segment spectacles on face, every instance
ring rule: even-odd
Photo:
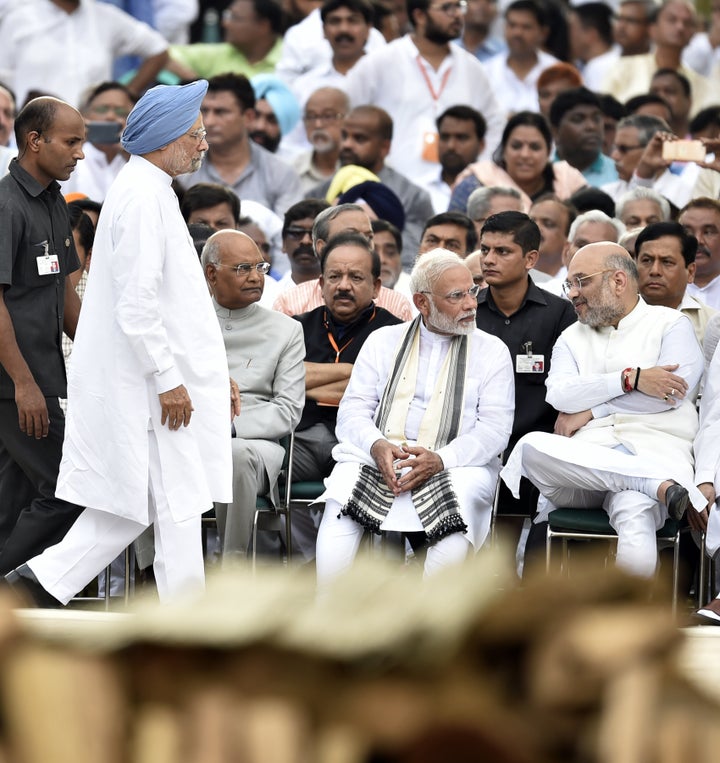
[[[312,228],[289,227],[285,232],[285,236],[291,239],[296,241],[300,241],[306,236],[312,237]]]
[[[191,132],[185,134],[194,139],[198,143],[202,143],[206,138],[207,130],[203,128],[201,128]]]
[[[614,269],[605,269],[595,273],[584,276],[566,280],[562,284],[562,288],[565,295],[568,296],[570,291],[574,288],[579,292],[583,290],[583,282],[594,277],[595,276],[609,272],[614,272]]]
[[[324,112],[319,114],[314,112],[309,112],[303,115],[303,122],[307,124],[312,124],[318,122],[322,124],[327,124],[336,122],[342,120],[345,116],[345,114],[338,112]]]
[[[643,149],[646,147],[642,145],[623,145],[613,144],[611,148],[611,153],[615,151],[622,155],[625,155],[631,151],[639,149]]]
[[[129,109],[122,107],[115,107],[108,105],[94,105],[89,108],[89,111],[95,114],[103,116],[111,113],[115,116],[122,119],[126,119],[130,113]]]
[[[476,300],[480,289],[480,286],[476,284],[465,291],[457,290],[445,295],[437,295],[429,291],[422,291],[421,293],[439,297],[445,300],[451,304],[460,304],[467,295]]]
[[[238,277],[249,275],[253,269],[264,275],[270,271],[271,265],[265,261],[258,263],[240,263],[236,265],[225,265],[221,263],[216,263],[214,267],[232,269]]]
[[[438,10],[444,13],[445,15],[450,16],[464,15],[467,10],[467,4],[466,0],[461,0],[458,2],[448,2],[438,5],[432,5],[428,6],[428,10]]]

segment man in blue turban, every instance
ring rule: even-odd
[[[252,78],[251,83],[256,96],[255,109],[255,117],[250,126],[249,131],[251,139],[273,153],[277,152],[281,139],[290,133],[299,121],[301,114],[300,107],[295,96],[288,86],[277,76],[270,74],[261,74]]]
[[[56,494],[86,508],[62,541],[10,573],[6,579],[43,606],[65,604],[152,523],[155,536],[155,577],[161,601],[204,587],[200,517],[216,503],[232,501],[232,467],[228,415],[239,412],[239,393],[229,380],[223,339],[198,259],[171,185],[174,176],[198,170],[208,147],[200,107],[208,82],[200,81],[183,86],[157,86],[146,93],[131,112],[121,140],[131,157],[110,188],[98,223],[93,254],[93,274],[88,284],[76,335],[68,383],[68,418]]]

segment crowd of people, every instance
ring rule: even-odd
[[[670,516],[705,536],[710,554],[720,549],[720,516],[714,502],[720,478],[718,346],[720,335],[720,1],[703,20],[688,0],[609,0],[602,2],[459,0],[330,0],[281,4],[276,0],[231,0],[221,5],[222,40],[194,40],[188,26],[209,3],[154,1],[142,20],[101,0],[35,0],[0,4],[0,496],[0,574],[44,606],[64,605],[138,536],[150,537],[155,581],[162,601],[204,585],[201,515],[215,511],[222,563],[279,551],[267,538],[253,548],[252,527],[257,495],[275,503],[292,433],[292,480],[325,482],[316,505],[295,515],[291,553],[316,567],[320,586],[350,567],[366,532],[401,538],[401,551],[421,559],[426,576],[477,551],[487,540],[494,500],[534,520],[520,552],[530,555],[549,513],[559,507],[603,507],[618,536],[617,565],[647,579],[658,567],[656,532]],[[699,610],[705,621],[720,625],[720,598]]]

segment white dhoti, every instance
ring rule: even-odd
[[[712,557],[720,550],[720,506],[716,503],[711,507],[706,532],[706,550],[708,555]]]
[[[87,507],[61,542],[49,548],[27,563],[45,590],[65,605],[145,530],[148,524]],[[154,525],[155,555],[153,566],[158,593],[162,603],[176,596],[204,590],[204,564],[202,552],[200,515],[176,522],[172,518],[165,494],[156,437],[153,431],[148,431],[149,445],[149,481],[148,485],[149,523]]]
[[[483,545],[489,532],[495,488],[497,481],[497,469],[489,467],[461,467],[448,470],[458,502],[460,514],[468,529],[466,533],[454,533],[433,544],[428,550],[424,569],[426,576],[448,565],[461,562],[472,548],[476,550]],[[341,513],[351,494],[359,476],[361,464],[356,462],[337,463],[326,482],[326,490],[318,500],[327,502],[318,534],[316,559],[318,583],[326,582],[351,566],[365,530],[358,522]],[[395,497],[387,516],[380,526],[381,531],[396,532],[423,532],[423,527],[409,491]]]
[[[667,518],[667,508],[657,500],[657,490],[663,481],[673,479],[687,488],[693,506],[701,510],[707,502],[693,483],[691,465],[678,463],[671,469],[668,464],[651,463],[648,458],[631,454],[624,449],[610,448],[552,434],[535,432],[525,436],[517,443],[500,475],[514,494],[518,495],[520,477],[524,476],[537,486],[546,501],[539,504],[540,512],[536,521],[545,521],[549,512],[558,507],[587,508],[603,508],[608,514],[610,523],[618,535],[617,565],[632,573],[645,577],[653,576],[657,561],[656,531],[661,528]]]

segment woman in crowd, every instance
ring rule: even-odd
[[[504,129],[500,145],[496,150],[491,161],[483,160],[469,165],[459,177],[452,194],[449,209],[465,212],[468,198],[475,189],[482,186],[511,186],[521,193],[524,211],[528,212],[533,200],[546,193],[553,193],[563,201],[588,183],[582,174],[565,161],[551,162],[552,138],[547,122],[539,113],[523,111],[512,116]]]

